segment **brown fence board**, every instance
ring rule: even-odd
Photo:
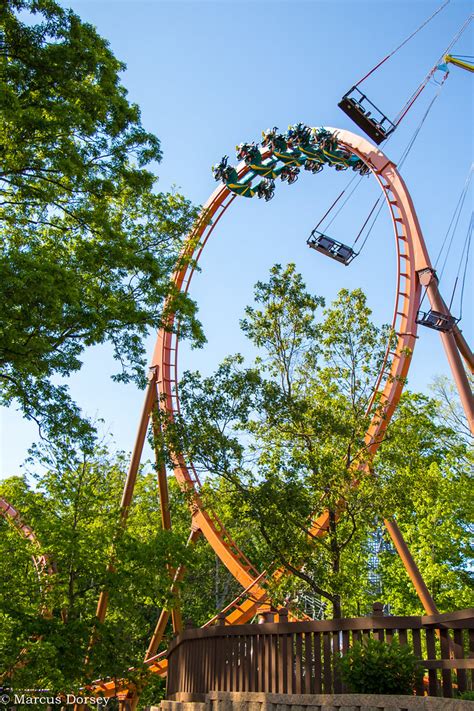
[[[441,670],[443,695],[446,698],[452,698],[452,674],[451,669],[447,668],[446,669],[443,664],[442,672]],[[449,660],[450,656],[450,650],[449,635],[447,629],[441,629],[440,632],[441,659],[445,660]]]
[[[302,694],[303,672],[303,663],[302,633],[298,633],[295,638],[295,694]]]
[[[342,655],[346,654],[349,648],[349,634],[350,634],[348,630],[343,630],[342,633]],[[344,685],[343,683],[341,688],[343,693],[347,692],[348,690],[345,684]]]
[[[244,689],[243,661],[245,653],[245,648],[244,637],[239,637],[238,640],[237,655],[238,653],[238,691],[243,691]]]
[[[230,691],[237,691],[237,672],[238,674],[236,648],[237,639],[233,638],[231,641],[231,655],[230,666],[231,670],[230,683]]]
[[[464,653],[463,630],[455,629],[454,632],[455,654],[457,659],[464,659]],[[465,669],[457,668],[457,681],[458,691],[463,692],[467,690],[467,675]]]
[[[431,628],[426,630],[426,639],[428,659],[436,660],[436,651],[435,634],[434,629]],[[429,695],[437,696],[438,692],[437,675],[436,670],[430,668],[428,674],[428,682],[429,680],[428,689]]]
[[[294,693],[293,690],[293,635],[286,635],[286,659],[285,664],[286,668],[287,692],[285,693]]]
[[[278,693],[287,693],[286,668],[285,664],[287,639],[286,635],[282,635],[280,639],[279,653],[278,666]]]
[[[339,671],[336,665],[334,663],[333,674],[333,693],[342,693],[342,683]],[[336,631],[333,635],[333,661],[339,658],[340,654],[340,633]]]
[[[252,660],[251,683],[251,689],[258,691],[258,639],[260,638],[254,636],[250,639],[252,639]]]
[[[472,659],[474,656],[474,631],[473,629],[469,629],[469,655]],[[474,688],[474,669],[472,670],[471,671],[471,687]]]
[[[226,651],[227,649],[226,658],[226,684],[225,688],[230,690],[231,685],[232,673],[232,638],[226,638]]]
[[[246,643],[247,649],[245,670],[246,686],[246,690],[250,691],[254,688],[253,681],[253,666],[254,652],[253,648],[254,642],[254,637],[250,636],[246,638]]]
[[[322,674],[321,651],[321,633],[314,633],[314,692],[312,693],[322,693]]]
[[[312,642],[311,633],[305,633],[304,636],[304,693],[309,694],[314,693],[312,690],[311,678],[312,676]]]
[[[407,630],[405,629],[400,629],[399,632],[399,641],[401,645],[406,645],[408,642]]]
[[[264,665],[265,659],[265,644],[264,646],[265,636],[263,635],[259,635],[259,690],[264,692],[265,688],[265,669]]]
[[[422,655],[421,634],[419,629],[417,629],[412,631],[412,637],[413,651],[415,655],[418,659],[422,659]],[[423,695],[424,689],[423,681],[420,679],[416,684],[415,688],[417,695]]]
[[[271,683],[272,661],[271,635],[267,635],[264,642],[265,644],[265,691],[270,692],[272,691]]]
[[[323,671],[324,689],[324,693],[332,693],[332,680],[331,657],[331,634],[328,632],[323,632]]]

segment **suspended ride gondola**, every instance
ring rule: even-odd
[[[454,317],[450,314],[446,314],[432,309],[425,312],[419,311],[416,319],[416,323],[444,333],[451,331],[455,325],[459,322],[459,319]]]
[[[421,308],[426,292],[422,299],[416,319],[417,324],[445,333],[452,331],[462,317],[464,291],[471,244],[474,227],[474,213],[471,213],[470,221],[465,237],[449,305],[446,312],[440,312],[434,309],[422,311]],[[441,279],[449,257],[459,222],[470,186],[474,169],[472,164],[456,206],[447,231],[439,251],[435,266],[438,262],[446,247],[446,252],[440,274]],[[454,317],[451,312],[461,272],[463,272],[461,282],[462,282],[458,318]],[[432,275],[439,281],[435,270]]]
[[[375,105],[359,87],[369,77],[387,61],[392,57],[440,12],[450,1],[446,0],[436,11],[399,45],[384,58],[344,94],[337,106],[378,145],[387,139],[395,130],[421,93],[437,71],[449,72],[449,63],[474,72],[474,65],[459,56],[449,54],[449,52],[471,22],[473,15],[469,17],[436,63],[403,107],[395,119],[391,120],[384,112]]]
[[[356,84],[344,95],[338,105],[378,146],[381,143],[396,130],[396,125],[361,92]]]
[[[308,246],[325,255],[330,257],[335,260],[346,265],[350,264],[357,254],[351,247],[340,242],[319,231],[315,228],[311,233],[311,234],[307,241]]]
[[[318,223],[307,241],[308,245],[321,253],[347,265],[359,254],[364,247],[370,234],[381,211],[380,198],[376,200],[354,242],[352,246],[345,245],[330,237],[318,229],[347,189],[343,191]],[[468,61],[474,58],[469,56],[445,54],[443,58],[445,63],[437,65],[434,69],[442,71],[444,75],[441,81],[437,82],[439,89],[432,99],[401,156],[397,164],[401,168],[412,148],[444,84],[449,72],[449,63],[469,71],[474,71],[474,64]],[[369,102],[374,110],[370,118],[371,127],[366,132],[378,143],[389,135],[397,127],[379,112],[374,105]],[[444,332],[452,330],[459,320],[452,316],[444,319],[444,314],[434,311],[420,312],[417,323]],[[366,228],[373,213],[379,204],[380,205],[373,221],[366,234],[358,251],[355,251],[355,246]],[[358,91],[361,97],[359,103],[366,97],[354,86],[343,98],[353,107],[357,100],[350,96],[351,92]],[[327,226],[329,227],[353,194],[359,185],[356,185]],[[470,16],[449,46],[455,43],[474,16]],[[354,116],[354,121],[360,126],[360,116],[357,112]],[[419,96],[420,90],[414,96]],[[366,114],[367,119],[371,114]]]

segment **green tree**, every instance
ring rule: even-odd
[[[63,457],[57,463],[50,457],[44,460],[45,468],[34,489],[23,479],[14,477],[1,483],[0,494],[16,506],[35,531],[43,551],[48,553],[56,571],[53,575],[37,579],[30,557],[35,550],[2,520],[0,547],[0,680],[17,688],[48,688],[57,691],[70,691],[97,678],[125,678],[131,666],[137,668],[137,680],[146,673],[140,665],[160,610],[173,604],[167,565],[188,564],[192,551],[186,547],[186,537],[176,532],[162,531],[154,472],[140,471],[127,529],[115,546],[116,574],[107,574],[106,570],[116,529],[125,465],[123,458],[110,459],[104,451],[96,450],[93,456],[86,455],[78,467],[78,456],[73,457],[69,469]],[[110,592],[109,610],[105,623],[97,628],[95,614],[99,592],[105,585]],[[93,628],[96,635],[88,666],[84,664]],[[51,614],[38,614],[45,609]]]
[[[26,417],[37,421],[46,437],[60,438],[62,432],[75,430],[83,438],[91,430],[71,401],[66,386],[58,380],[79,369],[85,347],[109,342],[121,369],[115,378],[143,380],[143,338],[149,329],[160,325],[164,297],[174,295],[168,279],[183,235],[187,233],[197,212],[182,195],[155,191],[156,175],[150,170],[162,157],[159,140],[141,126],[139,107],[129,102],[119,76],[124,67],[93,27],[52,0],[8,0],[2,6],[3,43],[1,56],[2,162],[0,177],[1,216],[0,291],[2,314],[0,333],[0,377],[2,382],[1,403],[8,406],[16,400]],[[182,328],[200,338],[190,301],[175,293]]]
[[[474,500],[471,493],[473,458],[471,445],[465,433],[463,417],[459,412],[457,396],[443,383],[442,391],[436,386],[435,393],[441,395],[441,399],[410,393],[404,395],[389,429],[376,472],[384,491],[386,511],[393,513],[439,609],[445,611],[469,607],[472,602],[474,582],[472,574],[472,522],[474,518]],[[381,554],[380,569],[383,600],[390,604],[395,614],[419,614],[420,604],[398,556],[389,547]],[[447,415],[453,412],[457,414],[451,421]],[[448,413],[443,408],[448,403]]]
[[[370,312],[361,291],[341,291],[335,303],[323,311],[321,322],[317,320],[318,310],[325,305],[323,299],[309,294],[293,265],[283,268],[278,265],[272,268],[269,282],[255,285],[256,307],[248,307],[241,328],[260,352],[253,366],[245,369],[241,356],[226,359],[213,376],[204,379],[197,373],[186,373],[180,386],[183,420],[167,430],[173,447],[180,446],[207,476],[203,496],[218,492],[221,503],[225,500],[230,516],[245,521],[242,530],[245,550],[249,549],[248,532],[258,530],[259,540],[249,542],[255,557],[267,565],[274,562],[292,573],[315,594],[331,602],[334,616],[341,616],[341,596],[349,598],[364,569],[354,560],[353,551],[376,513],[378,491],[372,478],[364,479],[358,488],[352,487],[353,468],[364,447],[363,437],[369,420],[365,414],[388,334],[387,329],[377,329],[370,321]],[[311,528],[312,520],[325,510],[330,510],[328,535],[320,539]],[[289,582],[285,580],[280,594],[287,594]],[[342,506],[346,515],[338,516]]]

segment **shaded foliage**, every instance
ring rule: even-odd
[[[183,235],[187,233],[197,212],[182,195],[155,191],[156,175],[149,169],[162,159],[159,140],[142,127],[139,108],[129,102],[119,74],[124,68],[92,26],[51,0],[10,0],[3,5],[4,44],[2,50],[2,166],[0,176],[1,213],[0,290],[2,321],[0,332],[0,376],[2,383],[1,404],[18,403],[26,417],[37,421],[46,437],[59,439],[66,429],[83,438],[91,435],[91,425],[81,420],[80,410],[71,402],[66,385],[57,382],[80,368],[85,347],[109,342],[120,367],[116,379],[143,382],[143,338],[150,328],[159,327],[164,298],[174,296],[184,332],[202,340],[191,302],[175,292],[168,279]]]
[[[168,564],[189,563],[191,553],[180,534],[162,530],[154,474],[142,472],[138,480],[127,531],[117,539],[116,534],[120,496],[124,474],[123,459],[110,460],[103,451],[96,451],[94,457],[84,457],[82,464],[68,469],[63,460],[59,469],[52,460],[34,490],[22,479],[13,477],[1,483],[0,494],[16,506],[35,531],[43,551],[48,553],[56,568],[55,574],[37,579],[30,557],[34,550],[12,529],[1,540],[1,578],[0,673],[3,683],[19,688],[48,688],[57,691],[70,691],[89,681],[102,677],[123,678],[131,666],[136,667],[135,675],[139,681],[146,672],[139,665],[161,609],[172,605]],[[105,623],[97,627],[95,617],[98,595],[104,586],[110,593],[109,611]],[[116,573],[107,573],[106,566],[111,554],[114,539]],[[93,630],[96,641],[85,664],[87,650]],[[49,614],[39,614],[40,610],[48,610]]]

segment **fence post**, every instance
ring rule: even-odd
[[[383,609],[384,607],[383,603],[379,602],[374,602],[372,608],[373,608],[372,615],[374,617],[383,617],[384,613]]]
[[[266,623],[272,623],[274,620],[274,612],[270,610],[266,609],[263,609],[258,611],[259,620],[259,624]]]

